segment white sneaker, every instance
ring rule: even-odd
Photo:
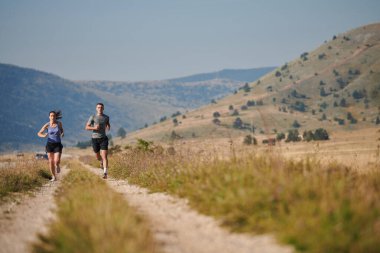
[[[53,176],[50,181],[51,182],[57,181],[55,180],[57,179]]]

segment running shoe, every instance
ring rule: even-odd
[[[56,172],[59,173],[60,173],[60,168],[59,164],[56,168]]]
[[[104,173],[103,178],[103,179],[107,179],[107,173]]]
[[[55,180],[57,179],[53,176],[50,181],[51,182],[57,181]]]

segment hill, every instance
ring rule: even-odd
[[[60,108],[63,112],[63,122],[66,133],[64,143],[70,145],[76,144],[78,140],[88,140],[90,133],[83,130],[85,123],[90,115],[95,112],[95,104],[101,100],[105,105],[105,113],[111,116],[112,134],[116,133],[118,128],[122,127],[129,131],[135,130],[159,120],[166,115],[169,117],[178,111],[184,111],[195,108],[208,103],[213,99],[219,98],[231,93],[246,82],[252,81],[251,77],[256,72],[260,74],[274,68],[264,68],[245,70],[227,70],[210,74],[205,74],[202,78],[192,77],[159,81],[135,82],[89,81],[70,81],[53,74],[31,69],[5,64],[0,64],[0,91],[3,96],[0,102],[0,122],[3,128],[0,134],[0,151],[28,148],[31,144],[42,147],[45,140],[39,139],[36,134],[42,125],[48,121],[48,111]],[[216,75],[224,77],[218,79]]]
[[[144,130],[133,133],[124,142],[132,141],[138,138],[168,142],[178,139],[213,141],[218,138],[241,138],[253,132],[259,140],[271,137],[276,137],[276,133],[285,133],[295,128],[301,133],[323,127],[331,133],[340,131],[347,132],[377,127],[380,119],[380,24],[371,24],[340,34],[336,35],[311,52],[301,52],[299,56],[260,78],[246,85],[235,94],[225,97],[213,103]]]

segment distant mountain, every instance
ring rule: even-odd
[[[0,122],[3,127],[0,133],[0,150],[22,149],[31,145],[38,145],[42,147],[45,140],[38,138],[36,134],[42,125],[48,121],[48,111],[60,108],[63,112],[63,121],[66,134],[64,139],[66,144],[73,145],[79,140],[88,140],[91,134],[83,130],[86,120],[95,110],[95,104],[100,101],[105,104],[105,113],[111,116],[112,134],[116,133],[118,128],[122,127],[129,131],[135,130],[144,126],[158,121],[164,117],[169,117],[178,111],[184,112],[209,103],[212,99],[218,99],[236,90],[247,82],[255,80],[258,76],[274,68],[262,68],[247,70],[226,70],[209,74],[196,75],[188,77],[160,81],[140,82],[84,81],[69,81],[53,74],[6,64],[0,64],[0,91],[3,96],[0,102]]]
[[[220,71],[216,72],[208,73],[193,75],[181,78],[172,79],[168,80],[175,83],[182,82],[198,82],[210,80],[215,79],[224,79],[245,82],[251,82],[259,78],[272,70],[276,67],[262,67],[264,68],[246,69],[241,70],[237,69],[227,69]]]
[[[130,135],[130,138],[141,138],[157,141],[168,141],[172,139],[174,130],[177,136],[191,139],[222,138],[243,137],[253,131],[256,136],[261,138],[274,137],[281,132],[285,133],[289,130],[297,128],[301,135],[304,131],[313,130],[322,127],[331,132],[380,127],[380,22],[358,28],[342,34],[335,35],[315,50],[308,52],[302,52],[293,60],[288,62],[239,89],[238,93],[221,98],[213,103],[185,114],[185,117],[177,117],[177,123],[169,120]],[[201,79],[204,75],[189,77],[189,79]]]

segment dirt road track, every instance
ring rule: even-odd
[[[150,221],[153,234],[159,245],[165,253],[249,253],[264,253],[268,252],[272,253],[293,252],[290,247],[278,245],[272,236],[267,235],[261,236],[252,236],[241,234],[233,234],[220,227],[213,218],[200,214],[195,211],[190,209],[185,200],[176,198],[163,193],[149,193],[146,189],[136,186],[128,184],[125,180],[119,180],[107,179],[108,185],[116,191],[124,195],[130,205],[135,207],[145,217]],[[92,169],[93,172],[101,176],[102,171],[98,169]]]
[[[60,180],[52,183],[50,182],[46,184],[41,188],[33,193],[34,196],[23,195],[14,200],[0,205],[0,253],[16,253],[31,252],[29,247],[30,243],[36,239],[38,233],[45,233],[47,229],[47,225],[54,217],[54,210],[56,206],[54,199],[54,192],[60,184]],[[62,178],[67,172],[66,168],[64,167],[58,179]]]

